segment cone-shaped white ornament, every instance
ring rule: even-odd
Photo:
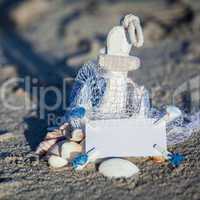
[[[142,46],[143,42],[143,37],[140,24],[139,18],[133,15],[126,15],[123,21],[123,25],[114,27],[109,33],[107,39],[107,43],[106,50],[105,54],[100,54],[98,61],[100,66],[106,71],[105,80],[106,78],[106,89],[102,104],[100,108],[100,112],[106,114],[110,114],[110,118],[119,118],[118,114],[122,114],[125,112],[127,103],[127,85],[128,73],[129,71],[138,69],[140,66],[140,59],[134,56],[129,56],[130,52],[133,45],[138,46],[136,47]]]

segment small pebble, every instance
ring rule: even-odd
[[[12,139],[16,138],[14,134],[10,132],[6,132],[8,133],[0,134],[0,142],[3,142],[8,141]]]
[[[104,161],[100,164],[99,171],[102,174],[107,177],[112,178],[123,178],[121,177],[127,178],[131,177],[135,175],[136,177],[139,173],[139,168],[131,162],[130,161],[118,158],[114,158]]]

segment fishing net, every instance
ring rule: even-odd
[[[87,112],[87,117],[90,119],[109,119],[126,118],[137,115],[139,113],[141,105],[141,99],[143,96],[146,106],[147,110],[149,104],[147,91],[141,98],[140,91],[140,87],[138,86],[129,79],[125,73],[117,72],[109,72],[102,68],[94,62],[89,63],[84,65],[80,70],[76,78],[75,83],[72,90],[70,101],[70,107],[82,106],[86,108]]]
[[[89,62],[82,67],[79,71],[74,84],[71,94],[70,99],[70,104],[69,111],[74,109],[78,107],[84,107],[86,110],[86,117],[91,120],[119,119],[142,116],[143,117],[152,119],[153,123],[157,121],[167,114],[165,110],[161,111],[155,108],[150,106],[149,95],[148,91],[143,87],[139,86],[133,82],[128,78],[126,73],[120,72],[113,72],[107,71],[103,68],[99,66],[96,62]],[[182,115],[178,117],[167,123],[166,129],[167,133],[167,143],[169,146],[177,144],[183,142],[189,138],[193,132],[195,126],[194,121],[194,117],[186,118],[189,120],[185,120],[186,116]],[[70,115],[67,111],[66,117],[69,122],[73,128],[81,128],[84,121],[79,117]],[[197,116],[195,117],[196,121],[197,121]],[[196,125],[200,120],[196,124]]]

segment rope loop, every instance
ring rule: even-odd
[[[131,43],[136,47],[140,47],[143,46],[144,41],[143,34],[141,26],[139,17],[136,16],[131,14],[129,14],[125,16],[122,22],[123,27],[128,30],[129,35]]]

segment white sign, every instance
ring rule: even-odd
[[[157,144],[167,150],[166,135],[166,123],[164,122],[154,125],[150,119],[133,119],[122,119],[100,120],[87,120],[86,127],[86,152],[95,147],[95,148],[100,154],[100,158],[109,157],[136,157],[157,156],[161,154],[153,148],[153,144]]]

